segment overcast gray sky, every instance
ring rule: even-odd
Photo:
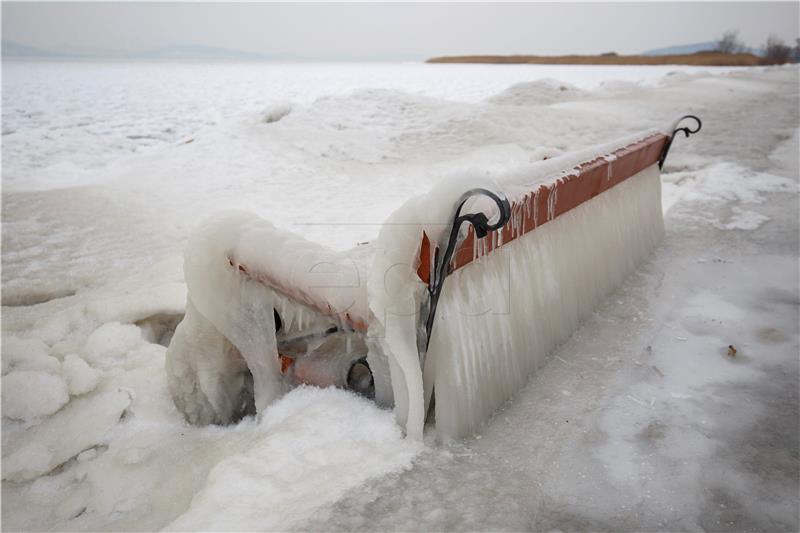
[[[553,54],[606,52],[633,53],[664,46],[714,40],[726,29],[738,29],[743,40],[754,47],[762,44],[771,32],[792,43],[798,35],[799,2],[728,3],[674,2],[657,3],[399,4],[135,3],[35,3],[2,1],[2,39],[45,48],[83,47],[135,51],[177,44],[196,44],[269,54],[284,54],[333,59],[376,57],[426,58],[435,55],[470,54]]]

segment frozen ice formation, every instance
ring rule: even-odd
[[[209,473],[205,484],[192,499],[190,507],[165,528],[170,531],[225,530],[286,530],[300,518],[312,515],[320,505],[333,503],[348,491],[375,477],[409,468],[412,460],[422,447],[418,442],[402,438],[402,432],[392,419],[391,413],[377,410],[366,400],[335,389],[316,390],[304,386],[275,402],[258,425],[245,426],[250,434],[246,444],[216,464]]]
[[[54,357],[48,355],[48,348],[46,344],[38,339],[23,339],[13,336],[7,336],[3,338],[2,365],[3,376],[12,370],[37,370],[52,373],[60,373],[60,362]]]
[[[543,364],[548,353],[569,336],[603,298],[617,287],[622,281],[652,250],[663,235],[659,174],[656,165],[645,170],[587,202],[471,264],[452,273],[444,287],[424,370],[434,390],[436,429],[441,437],[455,437],[473,433],[508,398],[525,385],[530,374]]]
[[[375,242],[339,253],[278,228],[254,215],[236,212],[216,216],[196,230],[186,251],[187,311],[172,340],[167,355],[168,382],[175,403],[192,424],[226,423],[263,409],[290,388],[302,383],[348,388],[393,408],[397,419],[410,437],[421,439],[428,413],[433,411],[437,435],[445,440],[472,433],[506,400],[521,388],[554,348],[574,331],[582,319],[644,259],[663,236],[660,180],[656,160],[666,136],[650,130],[598,147],[543,159],[498,177],[466,172],[440,181],[429,192],[408,201],[385,221]],[[441,255],[448,245],[456,207],[464,202],[463,213],[484,213],[488,220],[502,221],[497,207],[484,195],[469,195],[469,191],[488,190],[516,206],[502,231],[477,236],[468,225],[460,226],[454,245],[471,242],[473,256],[463,264],[452,263],[452,274],[444,285],[430,340],[425,325],[432,306],[428,283],[419,273],[423,235]],[[640,151],[634,164],[622,162],[617,155]]]
[[[88,338],[84,347],[86,358],[91,363],[105,367],[109,367],[121,362],[131,348],[141,342],[141,331],[137,326],[129,324],[121,324],[117,322],[111,322],[103,325],[94,331]]]
[[[3,416],[28,422],[55,413],[70,400],[67,385],[60,375],[42,371],[21,370],[10,372],[2,377],[2,396]]]
[[[50,471],[74,457],[91,448],[105,443],[109,431],[115,426],[131,402],[131,394],[122,390],[102,392],[96,396],[75,399],[60,411],[27,431],[13,434],[3,448],[3,479],[20,482],[33,479]]]
[[[347,333],[355,329],[364,329],[365,303],[361,269],[368,250],[353,254],[337,253],[276,228],[267,222],[245,212],[216,216],[199,228],[189,242],[185,263],[185,273],[189,292],[186,315],[176,331],[166,355],[170,389],[176,404],[192,423],[223,423],[254,410],[260,412],[297,380],[305,381],[304,375],[315,372],[314,366],[306,363],[316,360],[324,367],[330,363],[330,358],[321,358],[320,354],[336,351],[338,355],[358,352],[356,359],[366,356],[366,347]],[[346,378],[350,367],[346,367],[338,376],[325,372],[330,385],[340,385]],[[298,362],[282,369],[278,353],[278,342],[282,342],[283,355]]]
[[[68,354],[65,358],[62,367],[62,373],[67,384],[70,395],[75,396],[85,394],[94,390],[98,383],[99,375],[97,371],[86,363],[86,361],[74,354]]]

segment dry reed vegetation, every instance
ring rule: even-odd
[[[767,60],[750,53],[724,53],[711,51],[688,54],[656,56],[634,55],[629,56],[608,54],[600,55],[535,56],[529,55],[496,56],[488,55],[460,56],[451,56],[435,57],[427,60],[428,63],[474,63],[497,64],[551,64],[584,65],[666,65],[671,64],[680,65],[715,66],[754,66],[770,64]]]

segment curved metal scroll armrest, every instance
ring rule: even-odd
[[[669,138],[668,138],[660,156],[658,162],[659,169],[662,169],[674,139],[677,133],[682,132],[687,138],[692,134],[698,133],[702,127],[702,122],[696,115],[685,115],[676,122],[676,126]],[[693,119],[696,123],[696,127],[693,129],[687,126],[681,127],[677,127],[684,119]]]
[[[430,340],[439,297],[446,277],[452,272],[451,260],[456,248],[458,236],[462,224],[466,222],[473,226],[477,237],[481,238],[487,235],[489,231],[494,231],[504,226],[511,217],[511,208],[508,199],[502,198],[490,190],[479,188],[468,191],[461,197],[454,215],[449,237],[444,254],[440,257],[437,248],[435,256],[434,267],[428,288],[429,296],[428,314],[426,320],[424,345],[421,346],[421,360],[427,350]],[[470,197],[484,195],[490,198],[497,206],[499,210],[498,220],[494,224],[489,223],[489,218],[482,212],[461,215],[461,210]]]

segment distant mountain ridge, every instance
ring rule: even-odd
[[[240,60],[295,59],[290,56],[268,56],[258,53],[199,45],[173,45],[160,47],[142,51],[130,52],[114,50],[73,47],[69,47],[64,51],[58,51],[30,46],[12,41],[2,40],[2,58],[58,58],[62,59],[73,58],[81,59],[85,58],[108,59],[217,59]]]
[[[659,56],[674,55],[693,54],[699,52],[705,52],[714,51],[717,45],[717,41],[704,42],[670,46],[668,47],[654,49],[643,52],[641,55],[650,56]],[[746,47],[741,52],[750,53],[759,56],[763,55],[763,51],[750,47]]]
[[[651,56],[673,55],[684,54],[690,54],[702,51],[713,51],[716,47],[716,42],[712,41],[705,42],[671,46],[649,50],[642,53],[642,55]]]
[[[393,62],[418,61],[422,58],[403,53],[390,53],[379,55],[370,55],[346,57],[310,57],[287,53],[268,54],[201,45],[176,44],[139,51],[128,51],[81,46],[63,45],[56,50],[35,47],[4,39],[1,44],[3,58],[12,59],[97,59],[120,60],[206,60],[307,62],[312,61],[388,61]]]
[[[152,59],[238,59],[247,60],[270,59],[262,54],[222,48],[218,48],[199,45],[172,45],[152,49],[135,55],[138,57]]]
[[[46,57],[63,57],[63,54],[58,53],[22,44],[12,41],[8,41],[2,40],[2,57],[9,57],[31,58]]]

